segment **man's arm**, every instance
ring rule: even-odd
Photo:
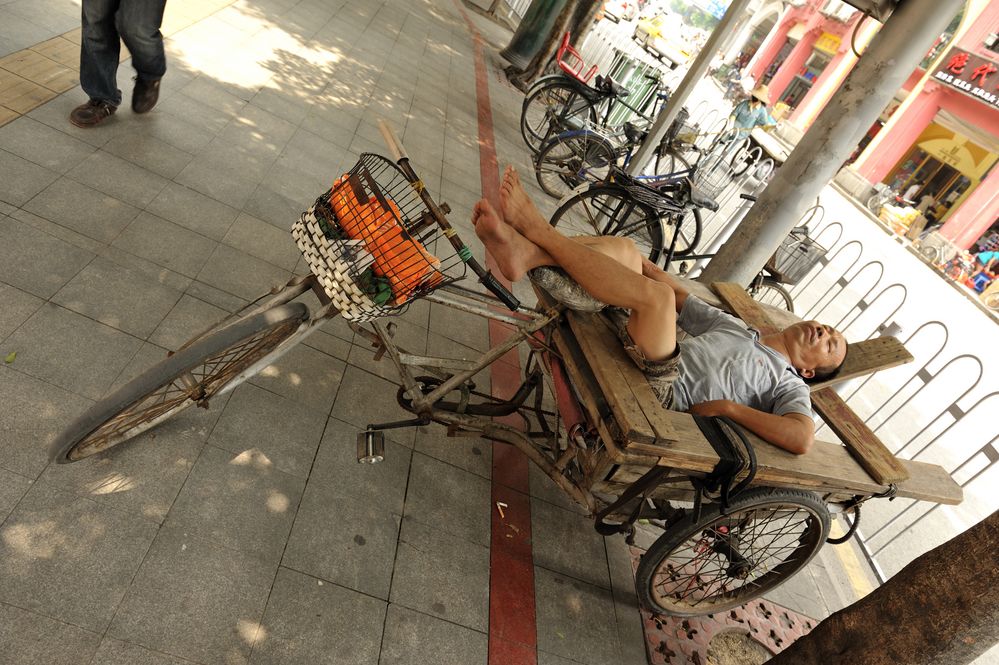
[[[765,412],[727,400],[714,400],[693,405],[689,411],[694,414],[705,416],[725,416],[768,442],[795,454],[804,454],[809,450],[814,440],[814,423],[811,418],[799,413],[790,413],[783,415],[777,415]]]
[[[671,275],[652,263],[647,257],[642,257],[642,273],[644,276],[659,282],[664,283],[671,287],[675,293],[676,309],[677,313],[680,313],[689,293],[686,288],[682,286],[680,282]]]

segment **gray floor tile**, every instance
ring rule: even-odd
[[[0,283],[0,300],[3,304],[0,314],[0,343],[42,306],[44,301],[17,288]],[[0,345],[0,357],[8,354],[3,352],[2,345]]]
[[[67,178],[61,178],[25,205],[25,209],[44,218],[104,243],[111,243],[121,232],[139,213],[138,209],[120,200],[96,190],[91,187]]]
[[[118,247],[109,245],[104,247],[98,252],[99,256],[155,282],[163,286],[182,292],[186,291],[192,283],[193,279],[159,265],[149,260],[136,255]]]
[[[398,406],[394,396],[398,390],[398,384],[392,383],[353,366],[347,366],[332,412],[333,416],[362,428],[368,425],[410,419],[414,416]],[[407,428],[396,430],[392,437],[411,447],[416,431]]]
[[[572,660],[542,651],[537,651],[537,665],[578,665],[579,661]]]
[[[215,241],[195,233],[143,211],[114,241],[113,245],[183,275],[194,277],[199,273],[217,246]]]
[[[357,592],[281,567],[277,574],[250,662],[254,665],[285,663],[306,663],[318,665],[377,665],[387,604]]]
[[[244,100],[226,91],[224,87],[215,82],[208,75],[202,75],[192,81],[181,89],[182,93],[198,102],[230,116],[239,112],[247,104]]]
[[[239,215],[223,239],[223,243],[276,266],[288,271],[293,270],[302,254],[289,233],[249,215],[244,212]]]
[[[418,453],[414,453],[406,501],[405,516],[427,525],[436,525],[441,531],[486,547],[490,545],[490,512],[491,490],[490,483],[481,477]]]
[[[186,228],[216,240],[221,240],[229,229],[238,214],[236,210],[187,187],[174,183],[169,183],[148,206],[147,210],[152,213]]]
[[[206,302],[227,312],[232,313],[239,311],[250,302],[249,301],[197,280],[193,280],[185,293],[191,296]]]
[[[0,530],[0,600],[97,632],[102,632],[108,625],[155,535],[156,527],[150,522],[104,507],[97,503],[72,494],[36,486],[22,500]]]
[[[280,558],[304,489],[304,480],[277,470],[266,456],[255,450],[244,450],[238,453],[232,453],[209,445],[204,448],[168,515],[167,524],[233,549],[251,553],[265,560],[277,562]]]
[[[29,117],[24,116],[0,128],[0,148],[53,171],[63,173],[74,167],[95,151],[94,147],[48,126]]]
[[[541,500],[532,499],[531,509],[534,564],[604,588],[610,588],[607,558],[604,543],[604,537],[596,532],[592,518],[568,511]]]
[[[535,566],[535,584],[538,642],[538,651],[543,651],[589,665],[602,665],[615,662],[620,650],[616,628],[614,602],[610,591]]]
[[[48,463],[48,445],[59,432],[90,405],[89,401],[72,393],[14,370],[5,365],[0,365],[0,401],[4,406],[4,426],[0,431],[0,467],[31,479],[36,479]]]
[[[108,637],[104,637],[90,665],[189,665],[190,661],[184,660],[150,650],[140,646]]]
[[[201,333],[222,320],[228,315],[226,311],[189,295],[185,294],[178,301],[149,337],[150,342],[166,349],[175,350],[194,336]]]
[[[58,131],[63,132],[76,139],[99,148],[116,135],[130,130],[130,126],[121,115],[114,116],[103,123],[98,132],[94,132],[89,129],[75,127],[68,120],[68,116],[73,109],[86,100],[85,94],[80,91],[72,91],[63,94],[29,112],[28,116]]]
[[[190,408],[150,431],[101,453],[68,465],[50,464],[37,482],[41,485],[81,495],[107,506],[156,523],[162,523],[190,472],[207,438],[209,429],[206,423],[214,422],[214,418],[201,409]]]
[[[324,415],[328,415],[336,397],[339,393],[345,373],[345,366],[344,362],[307,346],[300,345],[293,348],[286,354],[251,379],[252,383],[316,411]]]
[[[31,486],[33,482],[29,478],[0,468],[0,523],[1,525],[4,521]]]
[[[330,188],[330,185],[345,169],[340,166],[340,162],[327,164],[310,173],[305,173],[305,166],[296,158],[286,155],[280,155],[269,168],[263,180],[267,187],[290,201],[296,201],[302,210],[308,208],[316,198]],[[352,159],[347,166],[353,165]]]
[[[253,216],[268,223],[285,232],[289,232],[293,223],[299,219],[303,211],[312,205],[312,201],[322,192],[315,192],[312,199],[300,201],[288,198],[277,193],[265,182],[260,183],[244,205],[244,211]]]
[[[0,150],[0,200],[16,206],[21,206],[45,188],[58,177],[58,173],[33,163],[5,150]]]
[[[225,124],[224,120],[213,130],[199,119],[198,103],[178,94],[178,104],[188,103],[188,115],[176,115],[163,108],[173,102],[172,98],[161,99],[156,109],[146,115],[142,122],[142,128],[147,135],[165,142],[184,152],[195,155],[207,146],[220,128]]]
[[[421,524],[406,517],[403,521],[392,584],[391,602],[483,632],[488,632],[490,560],[488,548],[440,533],[435,527]]]
[[[291,277],[290,271],[262,261],[230,246],[219,244],[213,254],[199,273],[198,280],[245,299],[252,300],[267,292],[276,285],[283,284]]]
[[[180,292],[162,285],[140,274],[117,265],[105,259],[98,257],[69,282],[52,298],[52,302],[122,331],[143,338],[149,336],[173,307],[181,296]]]
[[[303,341],[303,344],[338,359],[347,360],[351,349],[351,343],[336,336],[322,331],[317,331]]]
[[[8,339],[7,346],[17,351],[17,370],[94,399],[101,397],[140,347],[141,341],[124,333],[52,304],[45,304]]]
[[[532,463],[529,468],[529,474],[530,492],[532,496],[580,515],[585,515],[589,512],[570,498],[541,470]]]
[[[92,254],[99,254],[107,248],[105,242],[85,235],[67,226],[51,221],[46,218],[27,211],[26,209],[21,208],[13,211],[9,216],[14,220],[67,243],[73,246],[84,250]]]
[[[356,460],[355,436],[358,430],[344,423],[331,419],[329,423],[282,561],[282,565],[383,599],[388,599],[411,453],[389,439],[386,443],[385,461],[375,465],[359,465]]]
[[[213,431],[210,442],[216,447],[238,454],[247,452],[258,453],[268,460],[278,471],[307,479],[327,421],[326,415],[250,384],[245,384],[235,390]]]
[[[144,207],[166,186],[167,180],[161,176],[102,150],[94,153],[68,172],[68,176],[77,181],[90,186],[104,193],[140,208]]]
[[[238,155],[233,155],[235,162],[231,160],[224,162],[219,155],[209,155],[207,151],[211,150],[210,145],[201,156],[197,157],[175,178],[175,182],[185,185],[232,207],[241,208],[253,193],[262,177],[249,174],[245,169],[245,161]]]
[[[47,617],[5,604],[0,604],[0,643],[3,647],[5,665],[75,665],[81,662],[88,662],[100,643],[100,635]]]
[[[175,177],[195,156],[178,148],[167,142],[151,136],[137,127],[135,132],[120,135],[107,142],[103,149],[114,155],[168,179]]]
[[[246,663],[276,570],[276,565],[266,563],[252,555],[225,548],[219,544],[164,526],[158,534],[108,631],[108,636],[201,663]]]
[[[492,453],[492,443],[478,437],[448,437],[446,427],[434,424],[419,430],[416,435],[415,450],[436,459],[458,467],[487,479],[491,477]]]
[[[458,663],[465,665],[485,665],[488,658],[488,640],[485,634],[392,604],[388,610],[380,665],[408,665],[415,662],[424,665],[451,665]]]

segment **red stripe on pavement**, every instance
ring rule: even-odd
[[[492,508],[490,556],[489,665],[537,665],[537,641],[529,487],[528,459],[511,445],[494,443],[492,447]],[[495,208],[499,209],[499,170],[495,147],[487,68],[483,52],[483,39],[458,0],[453,1],[464,19],[474,42],[481,187],[482,194]],[[491,366],[492,394],[507,398],[514,393],[522,380],[518,353],[513,350]],[[491,345],[501,343],[511,332],[506,326],[490,320],[489,333]],[[503,281],[491,256],[487,253],[486,266]],[[508,425],[523,426],[520,418],[505,418]]]

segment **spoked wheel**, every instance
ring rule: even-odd
[[[674,233],[677,236],[673,254],[673,258],[682,258],[692,253],[699,242],[702,231],[702,222],[700,213],[698,209],[686,209],[679,213],[664,214],[662,220],[667,245],[673,241]]]
[[[616,159],[614,151],[603,138],[591,132],[567,133],[547,142],[535,158],[535,173],[540,186],[550,196],[560,199],[576,187],[585,182],[601,182],[607,179]]]
[[[654,210],[634,200],[627,191],[617,185],[597,185],[568,199],[553,215],[550,223],[567,235],[617,235],[631,238],[642,252],[654,263],[661,257],[664,245],[664,233],[659,214]]]
[[[61,463],[76,461],[111,448],[157,425],[195,403],[206,406],[209,400],[252,365],[265,357],[297,330],[308,315],[308,308],[303,303],[288,303],[240,320],[197,340],[173,354],[95,405],[60,434],[50,447],[50,458]]]
[[[744,174],[754,162],[754,158],[757,151],[751,147],[751,143],[748,139],[744,139],[738,146],[730,162],[730,169],[732,177],[738,177]]]
[[[637,593],[642,604],[656,613],[680,616],[696,616],[724,611],[743,604],[778,586],[807,564],[825,541],[829,531],[830,517],[826,506],[815,494],[794,490],[759,488],[745,492],[729,504],[727,514],[722,515],[718,504],[703,508],[700,521],[693,523],[689,515],[674,525],[655,541],[641,560],[636,575]]]
[[[536,89],[526,97],[522,107],[521,120],[521,133],[530,150],[536,153],[547,139],[570,128],[571,124],[596,123],[597,113],[592,102],[581,93],[579,85],[566,81],[555,81],[550,84]]]
[[[793,298],[787,290],[782,284],[771,278],[763,278],[757,285],[756,280],[750,288],[750,296],[758,302],[781,308],[793,313]]]

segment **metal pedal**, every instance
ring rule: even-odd
[[[367,430],[358,433],[356,438],[357,444],[357,458],[359,463],[375,464],[384,460],[385,443],[383,432],[375,430]]]

